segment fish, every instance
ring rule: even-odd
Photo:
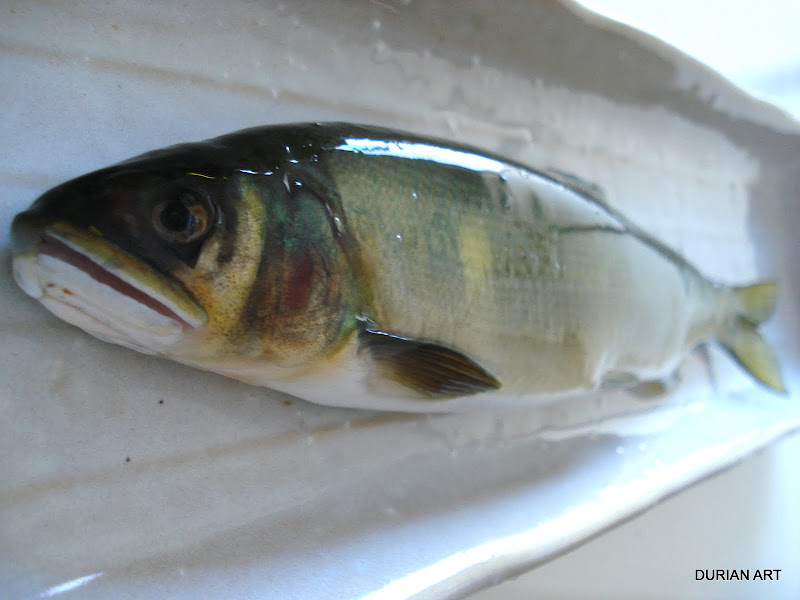
[[[538,170],[469,146],[373,126],[342,123],[295,123],[251,128],[205,141],[178,145],[147,153],[74,179],[49,190],[12,221],[13,274],[20,288],[58,317],[105,341],[287,393],[323,405],[410,412],[482,410],[558,400],[669,380],[689,352],[702,343],[717,342],[759,383],[777,392],[786,392],[777,358],[757,329],[774,311],[778,284],[768,281],[731,287],[709,280],[679,254],[640,229],[612,207],[596,186],[551,168]]]

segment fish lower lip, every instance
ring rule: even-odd
[[[35,299],[40,300],[43,295],[43,291],[41,283],[35,272],[35,265],[32,259],[33,253],[29,253],[25,256],[18,254],[14,255],[13,266],[13,271],[14,277],[18,285],[26,294]]]
[[[112,273],[86,255],[76,250],[47,232],[43,232],[40,236],[38,251],[41,254],[46,254],[73,266],[79,269],[101,284],[109,286],[119,293],[129,297],[163,316],[167,317],[187,326],[192,327],[187,321],[166,305]]]

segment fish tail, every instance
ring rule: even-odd
[[[732,324],[719,337],[719,341],[738,363],[756,379],[768,387],[779,392],[786,393],[778,361],[773,351],[757,330],[758,325],[770,317],[775,310],[777,287],[775,283],[764,282],[745,287],[733,288],[733,292],[737,314]]]
[[[774,312],[777,298],[777,285],[772,282],[763,282],[744,287],[733,288],[735,298],[739,315],[755,325],[758,325],[767,320]]]

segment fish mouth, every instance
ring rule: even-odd
[[[176,282],[96,234],[84,232],[63,223],[56,223],[34,233],[24,232],[29,241],[24,248],[15,248],[13,259],[14,276],[19,286],[57,316],[99,338],[150,354],[164,353],[189,331],[200,327],[207,322],[207,314]]]

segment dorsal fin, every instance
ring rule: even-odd
[[[606,195],[603,189],[597,184],[584,179],[576,175],[553,167],[550,167],[544,170],[543,174],[548,177],[579,193],[592,199],[606,207]]]

